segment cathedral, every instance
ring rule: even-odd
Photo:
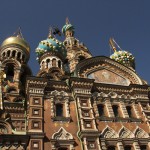
[[[3,150],[150,150],[150,122],[149,87],[147,82],[139,77],[135,69],[135,58],[130,52],[117,48],[115,40],[111,38],[109,43],[114,53],[110,56],[99,56],[93,57],[88,48],[79,40],[75,36],[75,28],[67,19],[65,24],[62,28],[62,33],[57,29],[50,29],[47,39],[41,39],[35,50],[37,56],[37,60],[40,66],[37,75],[33,76],[30,68],[27,63],[30,57],[30,46],[22,36],[20,32],[6,39],[1,43],[0,50],[0,149]],[[61,41],[56,38],[57,34],[64,34],[64,41]]]

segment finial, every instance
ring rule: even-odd
[[[121,48],[114,39],[115,38],[110,38],[110,40],[109,40],[111,48],[114,50],[115,53],[117,50],[115,46],[116,46],[120,49],[118,50],[123,50]]]
[[[53,29],[50,25],[49,30],[48,38],[49,37],[53,37]]]
[[[67,16],[66,18],[66,24],[70,24],[70,22]]]
[[[19,27],[15,33],[12,35],[23,39],[23,36],[21,31],[21,27]]]

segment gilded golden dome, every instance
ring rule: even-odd
[[[22,38],[16,36],[15,38],[15,36],[13,37],[14,36],[10,37],[3,41],[2,45],[0,46],[3,47],[9,45],[16,44],[14,45],[19,45],[26,49],[29,53],[30,51],[30,47],[26,41]]]

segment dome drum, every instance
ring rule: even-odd
[[[57,58],[59,57],[53,56],[48,56],[50,57],[46,57],[43,59],[42,60],[40,64],[40,70],[42,70],[49,69],[53,67],[57,67],[61,69],[62,69],[63,66],[61,65],[63,64],[61,60],[62,59]]]
[[[18,60],[20,62],[28,62],[29,58],[29,52],[28,54],[24,51],[18,47],[14,47],[14,46],[13,44],[11,48],[10,45],[6,47],[3,47],[0,52],[0,56],[2,60],[5,59],[9,58],[10,60],[10,58]]]

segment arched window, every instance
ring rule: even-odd
[[[13,51],[12,53],[12,57],[15,57],[16,53],[16,51]]]
[[[143,150],[147,150],[147,146],[145,145],[143,145],[139,147],[141,148],[139,149]]]
[[[1,55],[4,57],[5,57],[5,52]]]
[[[50,59],[47,59],[46,62],[47,68],[50,68]]]
[[[58,63],[58,67],[61,68],[61,61],[59,59]]]
[[[100,104],[96,107],[98,108],[98,112],[100,117],[105,116],[104,111],[104,105],[102,104]]]
[[[112,107],[114,114],[115,117],[119,117],[118,105],[117,107],[117,105],[113,105]]]
[[[127,111],[130,118],[133,117],[132,111],[132,107],[130,106],[126,106]]]
[[[132,147],[130,146],[126,146],[125,145],[124,150],[132,150]]]
[[[17,57],[18,60],[20,60],[21,54],[21,52],[18,52]]]
[[[63,115],[63,104],[56,104],[56,117],[62,117]]]
[[[7,57],[10,57],[10,51],[7,51]]]
[[[14,68],[13,64],[8,64],[7,67],[6,75],[6,79],[12,82],[13,81],[14,73]]]
[[[58,150],[68,150],[68,148],[58,148]]]
[[[56,67],[56,61],[55,57],[52,61],[52,66],[55,67]]]
[[[85,59],[85,57],[84,56],[80,56],[78,57],[79,61],[79,62]]]
[[[108,146],[107,150],[116,150],[115,146]]]

